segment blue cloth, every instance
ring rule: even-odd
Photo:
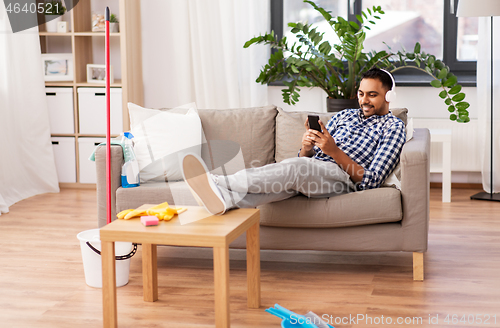
[[[337,146],[354,161],[364,168],[364,174],[362,180],[357,186],[358,190],[378,188],[393,170],[398,163],[403,146],[406,141],[406,133],[403,121],[398,118],[391,113],[382,116],[374,115],[369,117],[365,117],[361,109],[347,109],[338,113],[330,119],[325,127],[335,140]],[[314,146],[315,153],[314,158],[325,161],[336,162],[332,157],[323,153],[319,147]]]
[[[117,138],[115,138],[110,140],[110,145],[119,145],[122,147],[123,153],[124,155],[125,153],[125,146],[123,142]],[[106,144],[106,142],[102,142],[104,143],[101,143],[97,146],[94,149],[92,153],[89,158],[89,160],[94,161],[95,161],[95,153],[98,147],[101,146],[105,146]],[[125,161],[129,160],[127,159],[129,158],[125,158]]]

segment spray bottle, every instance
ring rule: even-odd
[[[132,140],[133,136],[130,132],[124,132],[122,141],[124,145],[124,158],[125,162],[122,167],[121,178],[121,183],[123,188],[127,188],[136,187],[140,185],[139,176],[139,167],[138,162],[133,149],[133,144]]]

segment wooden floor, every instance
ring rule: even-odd
[[[262,252],[262,305],[260,309],[248,309],[246,305],[246,278],[245,263],[238,252],[232,253],[230,289],[232,327],[280,327],[280,320],[263,310],[277,303],[301,314],[311,311],[329,318],[335,327],[382,327],[391,320],[394,327],[500,327],[500,203],[468,200],[475,190],[453,189],[451,203],[441,203],[441,189],[431,189],[431,218],[428,253],[425,258],[425,282],[412,281],[411,254],[401,253],[283,253]],[[58,194],[45,194],[22,201],[10,207],[10,214],[0,215],[0,327],[102,327],[101,290],[89,287],[85,284],[79,243],[76,236],[79,232],[96,227],[96,191],[67,189]],[[129,285],[118,289],[118,327],[214,327],[214,299],[212,261],[208,258],[201,258],[192,251],[184,258],[179,257],[179,249],[158,247],[159,301],[154,303],[142,302],[141,247],[132,260]]]

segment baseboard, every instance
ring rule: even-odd
[[[482,184],[478,183],[452,183],[451,187],[453,188],[451,189],[475,189],[482,190],[483,188]],[[442,187],[442,183],[438,182],[431,182],[430,184],[430,188],[437,188],[441,189]]]
[[[61,189],[91,189],[96,190],[96,184],[92,184],[74,183],[59,183],[60,190]]]

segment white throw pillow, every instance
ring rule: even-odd
[[[181,161],[185,154],[193,153],[201,157],[202,131],[201,121],[196,110],[192,108],[183,111],[186,113],[181,113],[174,111],[167,111],[155,109],[147,109],[132,103],[128,103],[131,127],[131,131],[134,136],[134,151],[139,164],[141,182],[152,180],[171,181],[182,180]]]

